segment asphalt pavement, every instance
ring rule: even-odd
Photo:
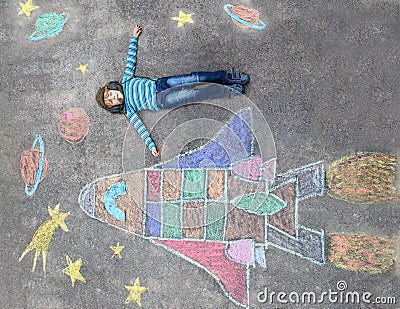
[[[230,299],[213,276],[197,265],[147,240],[89,217],[80,207],[78,199],[82,188],[96,179],[158,164],[170,154],[166,150],[182,154],[202,145],[209,137],[198,132],[208,132],[210,123],[226,123],[236,111],[208,105],[190,105],[165,113],[140,112],[142,119],[149,127],[161,153],[161,157],[153,158],[124,117],[110,114],[99,108],[95,100],[97,89],[108,81],[120,79],[123,75],[130,34],[136,23],[144,27],[140,37],[136,72],[138,76],[156,77],[235,67],[251,75],[251,80],[240,102],[263,116],[266,123],[257,122],[260,136],[256,152],[266,146],[277,159],[277,172],[281,173],[320,161],[328,165],[339,158],[358,151],[400,154],[400,110],[399,106],[400,50],[400,2],[392,0],[327,1],[323,0],[299,1],[234,0],[230,5],[251,7],[259,13],[257,26],[265,24],[265,28],[244,28],[234,22],[224,9],[227,3],[214,0],[176,1],[113,0],[83,1],[36,0],[10,1],[1,0],[0,4],[1,16],[0,154],[1,158],[0,209],[1,226],[0,308],[137,308],[140,302],[142,308],[240,308],[238,304]],[[337,290],[339,281],[347,284],[346,291],[372,294],[374,302],[381,296],[398,304],[382,304],[363,302],[352,304],[326,300],[312,304],[312,308],[400,308],[400,269],[397,263],[388,272],[373,275],[337,268],[328,261],[321,265],[271,246],[266,252],[266,268],[251,265],[248,278],[249,308],[310,308],[310,303],[261,302],[264,291],[291,293],[313,292],[319,295]],[[352,233],[378,236],[394,240],[396,255],[400,255],[400,206],[398,201],[358,204],[335,199],[325,194],[299,202],[298,219],[302,225],[324,232],[326,257],[328,253],[330,235],[334,233]],[[34,143],[37,133],[42,137],[47,170],[32,196],[27,195],[21,173],[21,153],[33,147],[39,149],[39,142]],[[75,144],[66,141],[59,129],[60,117],[72,117],[71,108],[84,110],[89,120],[89,129],[83,140]],[[53,210],[59,202],[59,213],[70,213],[64,218],[67,229],[47,227],[45,234],[35,233],[44,222],[50,219],[48,207]],[[35,255],[35,248],[20,259],[22,253],[34,239],[44,246],[48,240],[45,274],[43,270],[43,253],[38,257],[35,271],[31,272]],[[80,273],[85,280],[76,279],[74,286],[64,269],[81,259]],[[167,148],[174,137],[174,130],[183,126],[187,138],[176,144],[181,148]],[[48,24],[37,24],[38,18],[49,12],[57,13],[59,19],[56,26]],[[134,286],[137,277],[143,290],[130,301],[127,286]],[[32,42],[28,37],[39,38],[41,29],[58,27],[46,37]],[[110,248],[118,243],[124,247],[119,258]],[[183,25],[179,28],[179,15],[181,10]]]

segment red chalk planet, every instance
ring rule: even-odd
[[[21,152],[21,160],[20,164],[21,170],[21,176],[24,182],[30,186],[30,187],[34,186],[35,182],[36,172],[38,170],[39,166],[40,151],[36,149],[31,149]],[[48,162],[45,157],[42,174],[40,180],[42,180],[47,172],[48,168]]]
[[[25,191],[27,195],[32,196],[35,192],[37,188],[39,183],[44,177],[47,172],[48,168],[48,162],[44,155],[44,143],[42,137],[38,134],[37,134],[31,149],[23,151],[20,158],[20,168],[21,176],[25,184]],[[39,149],[36,148],[39,147]]]
[[[71,108],[64,112],[61,116],[58,123],[58,129],[64,140],[72,144],[77,144],[83,141],[88,133],[90,121],[88,116],[84,110],[80,108]]]

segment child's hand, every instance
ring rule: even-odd
[[[142,31],[142,27],[140,25],[136,25],[133,30],[132,35],[134,37],[138,38],[140,35]]]
[[[154,157],[155,155],[155,157],[159,156],[159,152],[158,152],[156,147],[153,147],[151,150],[151,151]]]

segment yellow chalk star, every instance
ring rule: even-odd
[[[140,299],[141,295],[144,291],[148,290],[147,288],[140,286],[139,278],[136,278],[136,279],[133,286],[125,286],[126,290],[127,288],[129,292],[130,293],[125,302],[125,304],[127,304],[133,301],[134,301],[139,305],[137,306],[141,307]]]
[[[179,16],[172,17],[171,19],[174,20],[178,21],[178,27],[181,27],[187,23],[194,23],[194,22],[191,17],[194,13],[189,14],[185,14],[183,11],[179,11]]]
[[[121,253],[122,249],[124,249],[124,246],[120,246],[119,242],[118,241],[116,246],[110,246],[110,247],[113,251],[114,252],[112,257],[113,259],[116,255],[117,256],[121,259],[122,257],[120,253]]]
[[[81,275],[80,270],[80,269],[82,265],[82,261],[83,260],[79,259],[73,263],[69,257],[70,256],[66,256],[67,263],[68,267],[62,270],[64,273],[70,276],[72,284],[73,287],[76,280],[78,280],[83,281],[81,282],[86,282],[85,278]]]
[[[75,69],[78,70],[79,70],[83,73],[81,74],[86,74],[84,73],[88,70],[87,69],[88,64],[82,65],[81,63],[78,68]]]
[[[39,8],[39,7],[32,4],[32,0],[27,0],[27,2],[25,3],[19,3],[20,7],[21,5],[21,9],[18,14],[19,15],[24,14],[29,17],[30,17],[31,11],[35,10],[35,9]]]

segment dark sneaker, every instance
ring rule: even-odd
[[[231,73],[228,73],[228,80],[226,84],[239,84],[244,85],[249,83],[250,81],[250,77],[249,75],[244,73],[240,73],[239,70],[235,70],[233,67]]]
[[[238,92],[243,94],[245,90],[244,86],[240,84],[230,84],[232,85],[227,85],[228,87],[233,89]]]

